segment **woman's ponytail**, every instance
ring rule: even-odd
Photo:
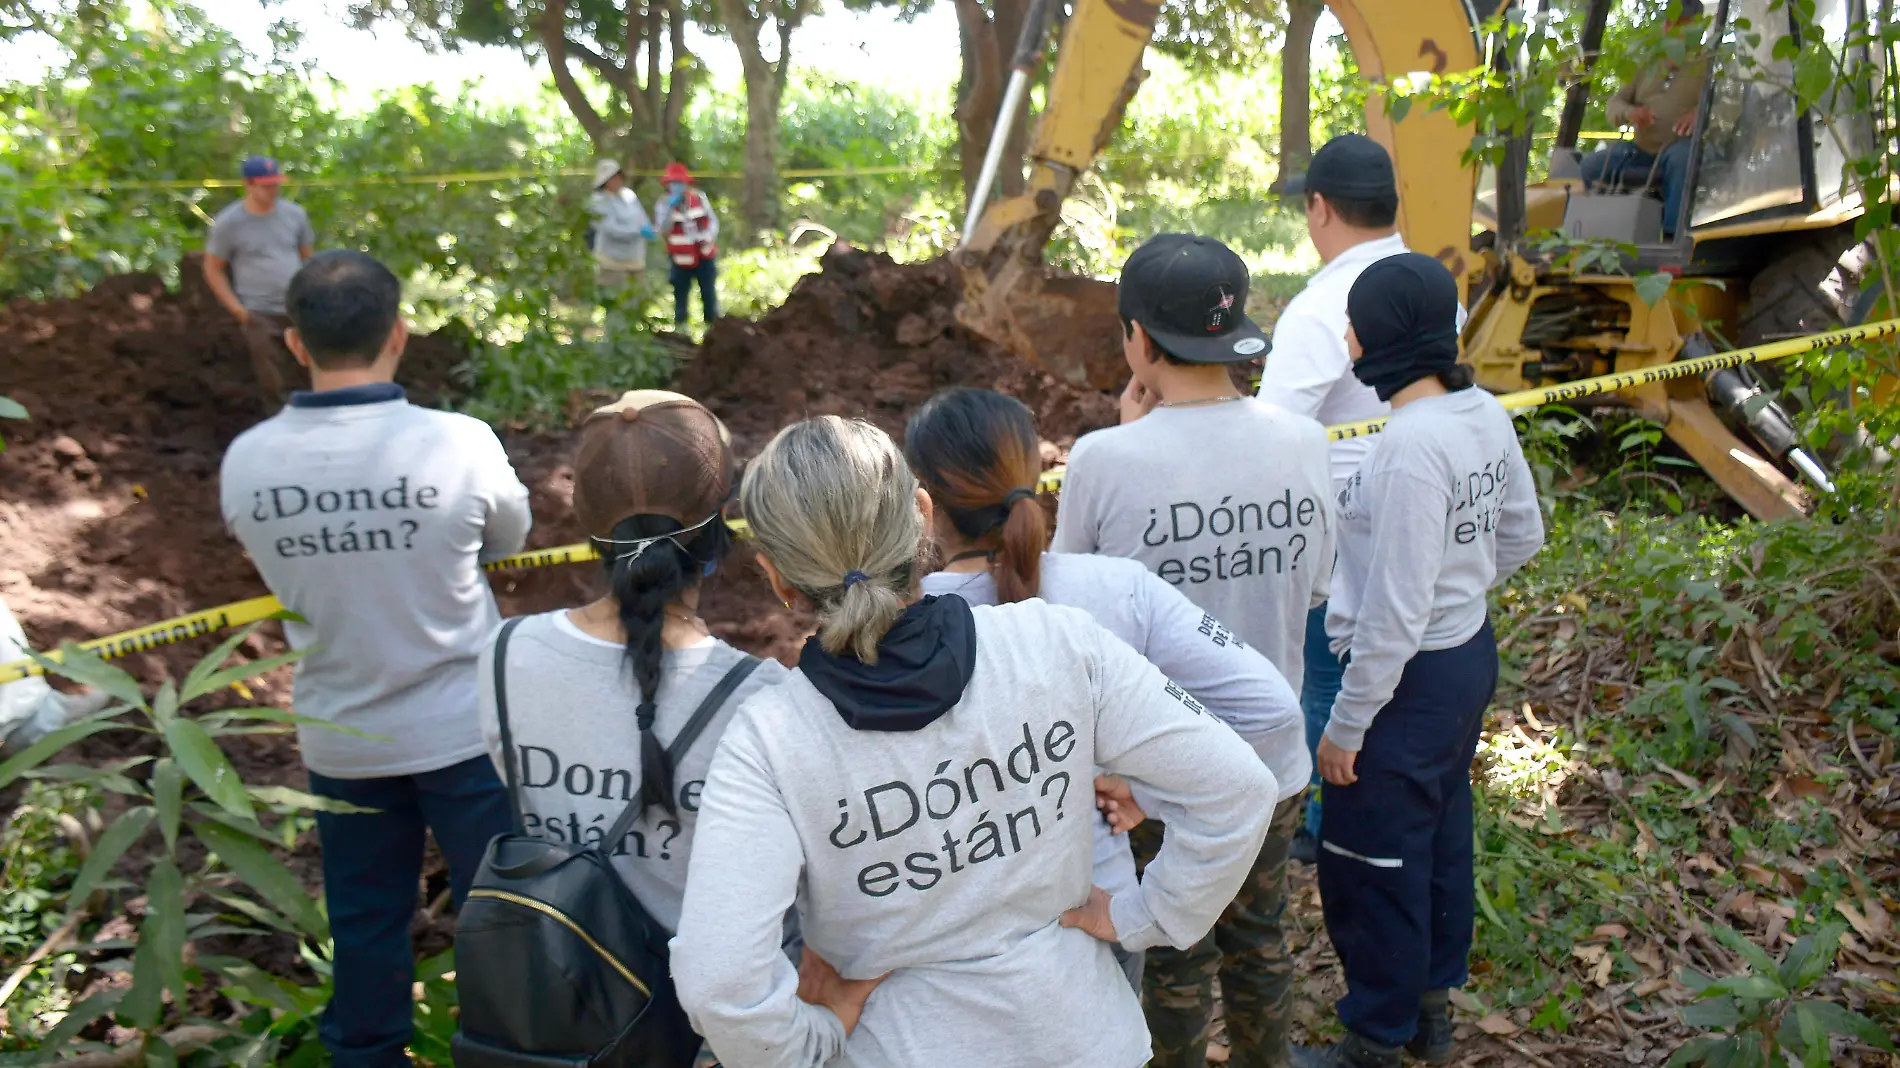
[[[997,586],[999,603],[1012,603],[1036,597],[1040,591],[1040,566],[1043,554],[1049,543],[1050,533],[1048,517],[1033,488],[1021,487],[1012,491],[1006,502],[1007,516],[1002,526],[1000,544],[993,573]]]
[[[638,551],[608,557],[610,587],[626,637],[624,657],[639,691],[636,717],[641,739],[641,810],[656,804],[677,816],[673,767],[654,730],[664,653],[663,633],[667,607],[698,582],[706,566],[723,556],[730,544],[730,534],[722,520],[696,533],[686,549],[665,535],[680,530],[680,524],[669,517],[639,514],[623,520],[613,528],[611,545],[644,544]]]
[[[1049,517],[1036,495],[1042,466],[1034,414],[1018,400],[987,390],[960,387],[943,391],[930,399],[913,416],[906,428],[906,456],[927,492],[969,544],[991,553],[999,603],[1013,603],[1040,595],[1040,560],[1050,541]]]

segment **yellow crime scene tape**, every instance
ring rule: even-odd
[[[285,187],[344,187],[364,185],[437,185],[592,177],[594,170],[590,167],[534,171],[474,171],[412,175],[344,177],[286,177]],[[245,180],[241,178],[206,178],[194,179],[114,180],[110,179],[70,182],[22,182],[19,187],[96,190],[185,189],[243,188]],[[878,176],[955,170],[955,167],[933,164],[901,164],[821,169],[784,169],[779,172],[780,178],[808,178]],[[735,180],[743,178],[742,172],[695,172],[694,180]],[[638,177],[660,178],[662,170],[626,170],[621,173]]]
[[[381,185],[443,185],[593,177],[593,167],[544,170],[496,170],[400,175],[332,176],[285,175],[286,187],[343,187]],[[99,191],[144,190],[242,189],[244,178],[206,178],[190,179],[154,179],[138,180],[36,181],[13,184],[15,188],[43,188]],[[789,168],[777,172],[784,179],[871,177],[927,173],[948,173],[958,169],[953,165],[916,163],[836,168]],[[1134,161],[1202,162],[1223,157],[1206,152],[1160,156],[1113,155],[1103,157],[1103,163]],[[1629,140],[1634,134],[1620,131],[1584,131],[1577,136],[1587,140]],[[723,181],[743,179],[743,172],[710,171],[693,173],[695,180]],[[661,178],[663,171],[634,169],[621,172],[637,178]],[[1550,133],[1534,135],[1544,140],[1557,135]]]
[[[1498,399],[1507,410],[1519,410],[1568,401],[1838,346],[1900,335],[1900,318],[1877,322],[1650,367],[1501,395]],[[286,612],[275,596],[265,596],[203,610],[83,643],[79,646],[110,659],[268,619]],[[598,560],[600,555],[589,544],[579,543],[517,554],[481,565],[488,571],[527,569]],[[1378,434],[1386,420],[1381,418],[1327,428],[1332,441]],[[38,664],[28,659],[0,665],[0,685],[45,671]],[[1044,473],[1038,487],[1043,492],[1057,491],[1062,484],[1066,469],[1056,467]],[[743,519],[730,522],[736,535],[749,533]],[[58,652],[42,654],[57,660]]]

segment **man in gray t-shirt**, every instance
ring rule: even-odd
[[[212,293],[244,329],[254,369],[267,408],[274,411],[304,381],[304,373],[282,341],[286,326],[284,295],[291,278],[313,251],[315,236],[307,214],[299,205],[280,197],[281,171],[275,159],[252,155],[241,165],[246,190],[244,198],[225,207],[215,218],[206,249],[204,273]]]

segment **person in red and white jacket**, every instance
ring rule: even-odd
[[[717,317],[716,270],[718,219],[708,199],[697,187],[688,169],[683,163],[673,162],[662,173],[664,188],[653,214],[656,228],[663,237],[670,262],[669,279],[673,289],[676,328],[682,329],[686,326],[689,292],[696,279],[700,289],[704,322],[708,327]]]

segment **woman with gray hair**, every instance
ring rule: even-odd
[[[707,781],[672,964],[682,1003],[726,1068],[810,1068],[836,1061],[861,1068],[1082,1065],[1133,1068],[1149,1060],[1150,1043],[1138,1004],[1109,947],[1188,946],[1205,934],[1240,885],[1261,845],[1277,789],[1272,774],[1241,739],[1147,661],[1077,610],[1036,601],[974,608],[961,597],[920,597],[918,555],[933,509],[891,438],[866,422],[824,416],[785,428],[747,469],[740,496],[770,584],[782,599],[811,607],[819,623],[790,679],[744,703],[723,737]],[[1111,897],[1090,885],[1093,767],[1136,781],[1164,811],[1168,837],[1142,882]],[[779,951],[782,915],[797,905],[808,949],[798,970]]]

